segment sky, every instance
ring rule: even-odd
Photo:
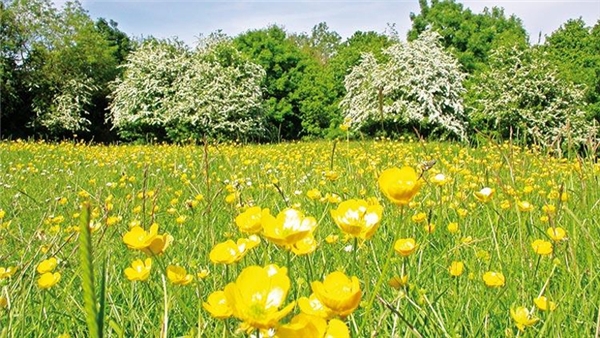
[[[419,13],[418,0],[326,1],[224,1],[108,0],[80,0],[83,6],[94,20],[101,17],[118,22],[118,28],[130,36],[166,38],[178,37],[190,46],[195,46],[199,36],[220,30],[232,37],[249,30],[265,28],[273,24],[281,25],[290,33],[310,32],[313,27],[321,22],[326,22],[330,29],[338,33],[344,40],[357,31],[374,31],[383,33],[392,23],[403,38],[411,25],[410,12]],[[544,36],[549,35],[569,19],[582,18],[588,26],[593,26],[600,18],[600,0],[507,0],[501,1],[483,0],[457,1],[479,14],[486,7],[503,7],[507,16],[513,14],[520,18],[529,34],[531,43],[537,43],[541,32],[542,42]],[[55,4],[60,7],[63,0],[57,0]]]

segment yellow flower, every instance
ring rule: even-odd
[[[539,239],[532,241],[532,247],[535,253],[541,255],[550,255],[553,251],[553,246],[551,242]]]
[[[408,283],[408,275],[404,275],[400,276],[395,276],[391,278],[388,282],[388,285],[397,290],[404,286],[406,286]]]
[[[387,169],[379,175],[378,184],[380,189],[387,198],[393,203],[399,205],[407,205],[410,201],[419,191],[423,183],[413,168],[406,166],[399,169],[400,168],[395,167]]]
[[[1,220],[5,217],[6,213],[3,209],[0,209],[0,220]]]
[[[131,228],[128,232],[124,234],[123,239],[124,243],[131,249],[141,250],[145,249],[150,246],[152,242],[158,234],[158,224],[152,224],[148,232],[139,226],[135,226]]]
[[[321,302],[317,296],[313,293],[308,297],[300,297],[298,300],[298,305],[302,313],[304,313],[308,315],[320,317],[327,320],[333,317],[335,313]]]
[[[54,256],[50,258],[45,260],[39,263],[36,269],[39,274],[43,274],[47,272],[51,272],[56,268],[57,264],[57,260]]]
[[[207,277],[210,273],[211,272],[207,269],[201,269],[197,274],[198,279],[203,279]]]
[[[4,296],[0,296],[0,309],[3,309],[8,308],[8,299]]]
[[[110,227],[118,223],[122,220],[122,217],[120,216],[111,216],[106,219],[106,225]]]
[[[289,249],[297,242],[308,236],[309,234],[313,232],[317,225],[316,219],[313,217],[305,217],[299,210],[288,208],[279,213],[276,218],[271,215],[263,215],[263,236],[271,242]]]
[[[306,237],[297,242],[292,245],[291,250],[294,254],[299,255],[306,255],[311,253],[315,251],[317,247],[317,243],[312,233]]]
[[[306,192],[307,197],[312,200],[319,200],[321,197],[321,192],[317,189],[311,189]]]
[[[542,211],[543,211],[549,215],[552,215],[556,213],[556,207],[553,205],[545,205],[543,206],[542,207]]]
[[[224,290],[226,301],[232,310],[233,316],[243,322],[242,326],[246,331],[250,332],[257,329],[267,330],[277,327],[280,320],[292,311],[295,305],[294,301],[280,310],[279,310],[286,298],[290,287],[290,281],[285,267],[280,268],[276,265],[268,265],[264,267],[256,266],[250,266],[244,269],[237,278],[235,282],[229,283]]]
[[[124,271],[127,279],[131,281],[144,281],[148,279],[150,272],[152,264],[152,260],[150,258],[146,258],[145,261],[138,259],[133,261],[130,267],[126,268]]]
[[[491,188],[487,187],[483,187],[480,191],[476,192],[474,192],[474,196],[481,202],[485,203],[490,201],[493,196],[495,192],[495,190]]]
[[[0,280],[11,277],[12,276],[16,273],[17,270],[15,266],[11,266],[13,267],[0,267]]]
[[[549,227],[546,232],[550,238],[554,241],[560,241],[566,238],[566,232],[563,228],[559,227]]]
[[[535,297],[534,302],[537,308],[543,311],[554,311],[556,308],[556,303],[552,301],[549,301],[546,296],[540,296],[536,298]]]
[[[58,282],[61,278],[61,274],[58,272],[53,273],[51,272],[44,272],[39,278],[37,282],[39,287],[42,289],[47,289],[52,287],[58,283]]]
[[[176,285],[185,285],[189,284],[193,280],[193,276],[191,274],[187,274],[186,270],[183,268],[178,266],[170,265],[167,268],[167,276],[168,278],[171,282],[172,283]]]
[[[239,243],[243,245],[239,246],[237,243],[230,239],[224,242],[219,243],[213,247],[209,255],[210,260],[215,264],[231,264],[237,262],[242,259],[245,255],[246,251],[245,243]]]
[[[314,337],[324,337],[327,329],[327,322],[323,318],[312,316],[302,313],[300,313],[292,318],[290,322],[281,326],[277,329],[276,338]]]
[[[378,204],[371,204],[364,200],[360,199],[352,199],[340,203],[337,209],[332,209],[330,213],[337,226],[345,233],[352,237],[367,239],[371,238],[378,227],[382,217],[383,207]]]
[[[501,201],[500,205],[501,209],[505,210],[511,207],[510,201],[508,200],[505,200]]]
[[[338,179],[339,178],[339,174],[336,172],[332,170],[328,170],[324,172],[324,176],[327,180],[332,181],[334,181]]]
[[[483,280],[486,286],[491,287],[501,287],[505,285],[505,279],[504,275],[500,272],[489,271],[483,274]]]
[[[431,223],[429,223],[423,227],[426,233],[431,234],[435,231],[436,227],[435,224]]]
[[[412,238],[403,238],[397,240],[394,245],[394,250],[399,254],[404,257],[406,257],[412,254],[417,248],[416,241]]]
[[[264,214],[270,214],[270,209],[262,209],[257,206],[248,208],[249,209],[240,214],[235,218],[235,222],[241,232],[250,234],[254,234],[259,233],[262,229],[262,219]]]
[[[334,318],[335,319],[330,320],[328,324],[327,332],[326,332],[324,337],[327,338],[350,338],[350,333],[348,328],[344,322],[338,319]]]
[[[123,237],[123,241],[130,249],[141,250],[150,255],[157,255],[163,253],[173,240],[173,237],[167,234],[158,235],[158,224],[151,224],[149,231],[146,231],[139,226],[133,226]]]
[[[220,290],[214,292],[209,295],[207,301],[202,304],[203,308],[210,313],[212,317],[219,319],[225,319],[231,317],[233,313],[231,308],[227,302],[224,291]]]
[[[328,244],[332,244],[337,242],[339,240],[339,236],[338,235],[330,234],[325,239],[325,240]]]
[[[448,232],[452,233],[453,234],[457,233],[459,229],[459,226],[457,222],[452,222],[448,224],[447,228]]]
[[[361,291],[358,278],[354,276],[350,278],[342,272],[336,271],[326,276],[323,282],[317,281],[311,283],[312,291],[321,302],[323,304],[341,317],[345,317],[352,313],[358,306],[361,299]]]
[[[510,312],[511,316],[515,322],[515,323],[519,330],[523,331],[526,327],[534,325],[539,319],[539,318],[533,316],[527,308],[521,306],[514,309],[511,308]]]
[[[424,212],[419,212],[411,217],[412,221],[416,223],[421,223],[426,221],[427,219],[427,214]]]
[[[442,186],[449,182],[450,180],[447,176],[442,173],[438,173],[430,178],[430,181],[434,184],[440,186]]]
[[[451,276],[456,277],[461,276],[464,270],[464,263],[459,261],[453,261],[448,269]]]
[[[534,207],[530,202],[526,201],[519,201],[517,204],[518,210],[522,212],[529,212],[533,211]]]

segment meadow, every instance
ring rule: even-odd
[[[268,335],[282,337],[502,337],[598,337],[600,328],[600,164],[588,157],[551,155],[539,148],[489,142],[476,147],[403,138],[396,140],[294,142],[278,144],[121,145],[103,146],[74,142],[50,143],[13,141],[0,143],[0,337],[152,337],[220,337]]]

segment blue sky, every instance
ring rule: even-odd
[[[115,20],[119,25],[119,29],[131,36],[152,36],[160,38],[178,37],[193,47],[200,33],[205,35],[220,29],[232,37],[248,30],[264,28],[271,24],[277,24],[285,27],[288,32],[309,32],[313,26],[321,22],[326,22],[330,28],[346,39],[356,31],[369,31],[384,32],[388,24],[394,24],[399,33],[404,37],[411,24],[409,17],[410,12],[419,13],[418,0],[404,1],[379,0],[369,1],[199,1],[81,0],[83,6],[94,19],[101,17]],[[543,36],[550,34],[569,19],[582,17],[589,26],[593,26],[600,17],[600,0],[524,1],[515,0],[493,1],[489,0],[471,1],[458,1],[478,14],[486,7],[503,7],[507,15],[514,14],[522,20],[532,43],[537,42],[539,33]],[[63,1],[54,1],[59,6]]]

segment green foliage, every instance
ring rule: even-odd
[[[347,92],[340,104],[346,120],[359,128],[374,121],[382,122],[389,120],[405,126],[410,123],[416,123],[425,126],[429,132],[447,132],[463,140],[466,136],[466,117],[463,111],[462,99],[464,74],[460,70],[457,61],[440,47],[438,33],[427,31],[416,40],[406,43],[397,43],[383,50],[387,61],[378,62],[373,54],[366,53],[360,62],[344,80]]]
[[[545,43],[541,48],[546,52],[547,58],[551,63],[557,67],[558,73],[560,78],[577,84],[585,86],[585,99],[586,105],[580,108],[587,112],[589,118],[595,118],[597,122],[600,122],[600,20],[595,24],[593,28],[586,27],[585,23],[581,18],[568,21],[557,30],[547,37]]]
[[[233,40],[234,46],[251,60],[262,66],[266,73],[263,84],[265,89],[263,96],[266,103],[266,113],[267,121],[273,128],[268,132],[279,139],[296,139],[300,137],[302,132],[302,122],[296,96],[294,94],[302,80],[307,56],[301,53],[300,48],[289,38],[283,28],[274,25],[264,29],[249,31],[238,36]]]
[[[521,46],[527,45],[527,34],[520,19],[514,16],[506,17],[502,8],[494,7],[491,10],[487,8],[480,14],[473,14],[470,9],[464,9],[463,5],[452,0],[432,0],[430,5],[427,0],[420,0],[420,14],[411,13],[412,27],[408,34],[408,40],[414,40],[423,32],[429,28],[439,33],[442,37],[442,45],[453,52],[466,71],[471,73],[484,68],[491,50],[507,45],[511,46],[517,44]]]
[[[114,49],[96,28],[93,22],[78,2],[69,2],[59,11],[48,1],[41,0],[7,1],[3,13],[3,31],[7,31],[5,50],[3,54],[3,79],[11,82],[9,87],[14,95],[19,95],[21,106],[17,109],[9,102],[5,118],[17,120],[10,128],[23,129],[29,126],[38,133],[46,133],[53,136],[59,136],[65,133],[85,130],[90,126],[89,114],[91,110],[99,111],[92,100],[102,92],[106,93],[106,85],[116,74],[117,61],[113,54]]]
[[[487,131],[494,131],[504,138],[515,137],[526,142],[532,142],[545,146],[560,145],[564,142],[584,144],[591,137],[595,137],[596,130],[587,123],[584,112],[580,108],[583,103],[583,90],[569,82],[559,78],[557,69],[550,64],[542,51],[537,49],[523,49],[515,48],[501,48],[490,56],[490,70],[478,75],[474,80],[477,85],[468,96],[472,101],[468,102],[472,108],[470,115],[474,128]]]

